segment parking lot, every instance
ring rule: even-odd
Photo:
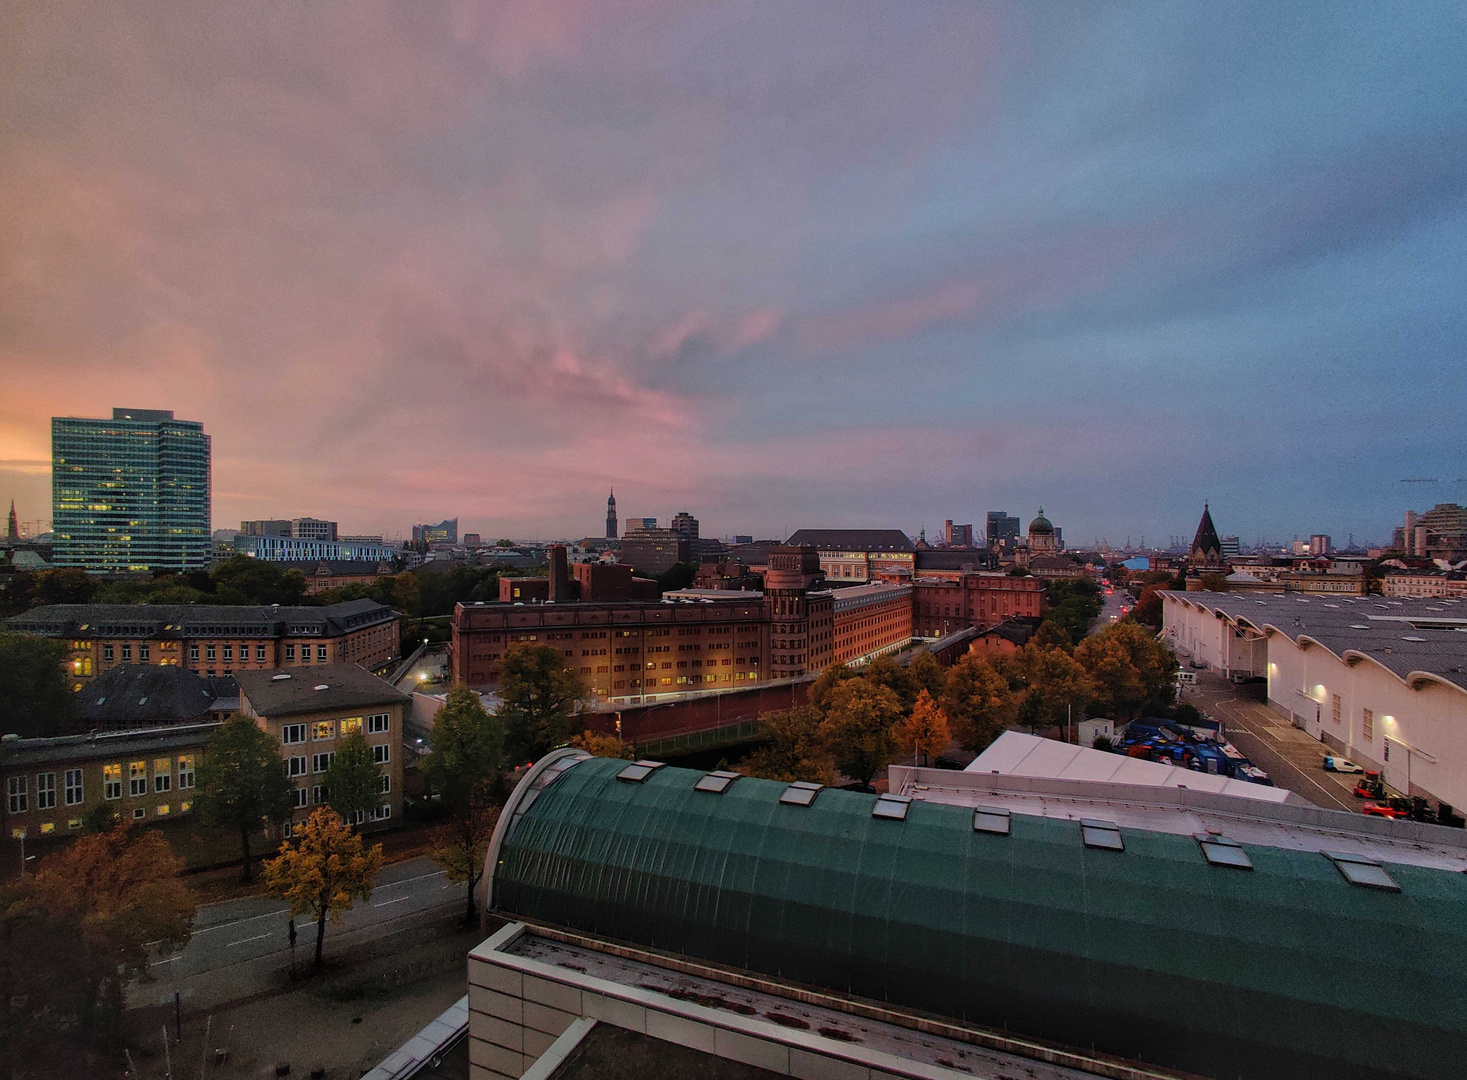
[[[1270,776],[1274,783],[1324,808],[1359,812],[1362,801],[1352,795],[1356,777],[1324,771],[1322,765],[1325,755],[1333,752],[1324,744],[1313,739],[1291,724],[1288,717],[1263,703],[1260,684],[1236,686],[1213,672],[1198,671],[1196,683],[1182,698],[1224,722],[1229,741]]]

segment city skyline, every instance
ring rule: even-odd
[[[1073,544],[1189,534],[1204,499],[1228,534],[1386,539],[1405,511],[1467,499],[1456,421],[1467,401],[1454,347],[1466,280],[1467,84],[1462,23],[1449,8],[1170,10],[878,5],[833,24],[818,5],[747,8],[508,5],[486,11],[208,11],[195,20],[57,5],[8,12],[1,37],[0,243],[8,287],[0,297],[0,496],[15,496],[26,521],[49,503],[49,418],[98,415],[120,400],[197,419],[214,438],[215,526],[285,512],[337,519],[348,533],[390,533],[455,514],[473,528],[519,536],[597,535],[608,488],[620,488],[623,515],[694,511],[710,532],[779,535],[807,526],[940,525],[1001,507],[1027,521],[1043,503]]]

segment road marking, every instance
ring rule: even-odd
[[[273,936],[267,933],[248,938],[227,943],[226,947],[231,947],[242,944],[267,938]]]
[[[393,882],[385,883],[381,885],[373,886],[378,891],[384,889],[440,876],[446,874],[446,870],[439,870],[439,871]]]
[[[409,895],[373,904],[373,908],[377,908],[405,901],[413,898]]]
[[[174,962],[180,959],[182,954],[168,958],[156,961],[149,965],[155,967]]]
[[[255,916],[216,924],[192,931],[194,936],[220,929],[234,926],[264,918],[286,914],[289,908],[281,908]]]

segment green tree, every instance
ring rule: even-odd
[[[1074,658],[1058,647],[1030,644],[1004,663],[1005,672],[1020,694],[1018,719],[1033,730],[1049,724],[1060,725],[1083,719],[1091,691],[1086,671]]]
[[[830,696],[834,689],[847,680],[859,678],[858,674],[842,663],[835,663],[826,668],[811,685],[807,695],[807,703],[818,712],[822,714],[828,706]]]
[[[906,669],[913,688],[918,694],[925,689],[934,699],[940,699],[946,685],[947,673],[929,650],[922,648],[913,655]]]
[[[207,824],[238,830],[242,848],[243,880],[249,882],[252,875],[251,836],[269,823],[288,822],[292,812],[293,786],[285,775],[283,763],[276,740],[249,718],[235,713],[209,740],[197,772],[197,811]]]
[[[1123,712],[1128,719],[1134,717],[1136,707],[1146,700],[1148,692],[1126,646],[1110,632],[1102,632],[1083,641],[1074,651],[1074,657],[1084,668],[1091,682],[1093,705],[1100,714],[1120,719]]]
[[[829,769],[821,759],[822,749],[820,738],[821,712],[813,706],[808,705],[762,714],[757,721],[762,743],[740,763],[739,770],[747,775],[788,782],[799,780],[823,783],[829,781]]]
[[[370,900],[374,878],[384,863],[381,843],[365,849],[361,835],[352,832],[336,813],[324,807],[315,809],[307,820],[298,827],[295,838],[284,842],[277,857],[264,863],[264,879],[268,893],[288,902],[291,917],[309,913],[318,927],[313,965],[319,970],[323,965],[323,945],[327,919],[336,923],[357,899]]]
[[[1202,591],[1217,592],[1229,592],[1229,587],[1226,576],[1220,573],[1208,573],[1201,576],[1200,583]]]
[[[818,730],[823,746],[833,759],[837,770],[866,785],[893,760],[897,752],[895,727],[903,717],[903,710],[896,693],[888,687],[876,685],[863,679],[847,681],[832,692],[827,712]]]
[[[80,569],[67,568],[30,572],[18,572],[11,580],[8,586],[0,595],[4,602],[4,610],[8,613],[19,613],[40,606],[87,603],[91,601],[99,585],[99,580]]]
[[[340,741],[324,777],[324,782],[329,792],[329,805],[349,824],[356,824],[364,820],[381,802],[381,772],[373,757],[373,752],[361,732],[355,732]]]
[[[1033,643],[1043,645],[1059,647],[1067,651],[1071,650],[1074,644],[1068,632],[1059,622],[1047,619],[1042,622],[1032,638]]]
[[[448,820],[436,833],[430,856],[448,871],[451,883],[467,885],[465,919],[470,924],[476,916],[473,892],[483,873],[483,856],[497,816],[496,802],[501,801],[499,788],[505,765],[503,721],[485,710],[477,694],[466,687],[456,687],[449,692],[444,705],[437,713],[430,742],[434,747],[423,768],[429,788],[438,795]]]
[[[895,693],[903,711],[909,711],[915,703],[918,689],[909,671],[898,664],[889,656],[881,656],[870,663],[861,675],[868,682],[874,685],[887,687]]]
[[[298,570],[284,567],[277,563],[237,554],[219,564],[211,570],[216,602],[224,604],[281,605],[299,605],[305,597],[307,585],[304,575]]]
[[[902,749],[913,747],[914,758],[919,758],[921,764],[926,764],[927,759],[938,756],[945,752],[952,738],[947,716],[928,691],[924,688],[919,693],[910,715],[898,725],[898,741]]]
[[[698,567],[696,563],[680,562],[675,564],[667,570],[655,577],[661,592],[665,592],[689,588],[695,580]]]
[[[533,761],[567,740],[576,727],[576,712],[587,691],[585,684],[565,663],[565,657],[555,647],[518,642],[505,648],[500,665],[500,696],[503,703],[499,713],[504,722],[506,745],[512,762]]]
[[[1013,718],[1015,704],[1008,680],[987,661],[970,654],[963,657],[949,671],[946,687],[940,700],[958,741],[969,751],[979,754],[998,736]]]
[[[83,836],[41,861],[34,876],[24,876],[0,888],[0,1062],[7,1069],[23,1062],[28,1075],[111,1075],[116,1072],[122,1033],[123,993],[128,982],[147,973],[150,947],[176,948],[188,943],[197,904],[178,876],[183,864],[157,832],[136,833],[121,824],[108,832]]]
[[[69,687],[66,668],[72,663],[67,641],[0,631],[0,734],[14,733],[27,737],[55,736],[71,731],[76,713],[75,699]]]

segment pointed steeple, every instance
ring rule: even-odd
[[[19,540],[18,523],[17,514],[14,499],[11,499],[7,528],[7,540],[13,543]]]
[[[1207,565],[1216,566],[1221,564],[1221,544],[1210,514],[1210,507],[1205,503],[1203,513],[1189,553],[1189,561],[1194,565]]]

